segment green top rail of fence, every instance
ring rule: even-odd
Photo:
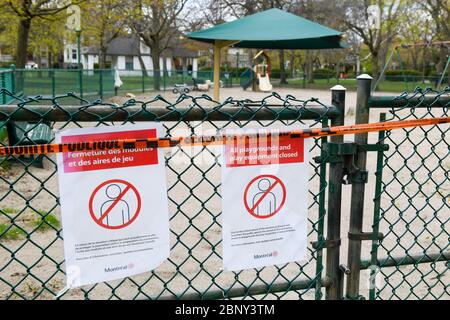
[[[417,88],[411,93],[405,92],[398,96],[370,96],[368,104],[369,108],[406,108],[404,107],[413,108],[448,108],[450,105],[450,87],[446,87],[441,90],[437,90],[430,88]]]
[[[147,102],[131,99],[124,102],[121,107],[117,104],[104,102],[100,100],[90,101],[81,98],[73,93],[69,93],[51,98],[42,96],[23,98],[14,95],[6,89],[0,89],[0,94],[4,94],[18,101],[17,105],[8,105],[0,106],[0,121],[6,120],[19,121],[151,121],[162,121],[166,122],[177,121],[223,121],[242,122],[241,127],[250,121],[267,121],[266,127],[276,121],[293,120],[311,120],[320,121],[325,118],[332,119],[340,114],[335,106],[325,105],[315,98],[300,100],[290,95],[283,97],[276,93],[271,94],[259,101],[227,99],[222,103],[214,101],[211,97],[205,94],[196,97],[185,94],[181,94],[175,102],[170,102],[160,95]],[[73,105],[65,103],[68,98]]]

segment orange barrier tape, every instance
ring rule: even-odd
[[[160,138],[126,139],[102,141],[88,141],[72,143],[50,144],[27,145],[0,147],[0,156],[13,155],[30,155],[73,152],[120,149],[155,148],[164,148],[178,146],[196,146],[217,145],[224,144],[228,141],[246,138],[270,138],[272,134],[270,132],[262,134],[221,135],[190,137]],[[386,122],[319,128],[304,129],[278,133],[278,138],[306,138],[365,133],[378,131],[399,129],[403,128],[450,123],[450,117]]]

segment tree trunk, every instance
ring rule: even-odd
[[[36,58],[36,62],[38,66],[38,70],[37,75],[38,78],[42,78],[42,74],[41,70],[42,66],[42,52],[40,47],[37,51],[36,49],[37,53]]]
[[[47,68],[49,69],[53,69],[52,56],[52,54],[48,49],[47,54]],[[52,75],[52,71],[49,70],[48,75],[49,79]]]
[[[291,78],[293,78],[295,73],[295,51],[293,50],[291,50],[290,55],[290,74]]]
[[[139,62],[141,70],[142,70],[142,72],[146,73],[146,69],[145,64],[142,57],[141,53],[139,51],[138,58]]]
[[[436,65],[436,71],[438,75],[441,75],[444,69],[446,61],[447,61],[446,51],[447,51],[445,47],[442,44],[439,48],[439,59],[437,64]]]
[[[29,18],[22,20],[19,21],[18,35],[16,55],[16,61],[15,61],[17,69],[21,69],[25,68],[25,66],[27,61],[28,53],[27,55],[28,46],[29,34],[32,20]]]
[[[153,87],[155,91],[159,91],[160,89],[160,62],[159,57],[160,59],[160,53],[158,49],[157,49],[155,44],[155,46],[151,47],[151,54],[153,66]]]
[[[51,52],[49,50],[48,53],[47,58],[48,66],[49,70],[51,68],[53,68],[53,56]]]
[[[422,60],[422,83],[426,82],[425,81],[426,69],[426,54],[427,46],[425,46],[423,47]]]
[[[163,77],[166,77],[168,75],[167,62],[167,57],[164,55],[162,55],[162,59],[163,65],[162,64],[163,72]],[[184,67],[182,71],[184,72]]]
[[[106,54],[107,48],[105,46],[101,46],[99,52],[99,68],[101,69],[105,69],[106,67]]]
[[[312,52],[308,51],[307,50],[305,59],[306,64],[307,82],[310,83],[314,83],[313,64],[313,56]]]
[[[376,52],[377,53],[372,53],[371,60],[372,65],[372,69],[371,71],[372,75],[371,76],[373,77],[374,81],[372,81],[372,86],[374,86],[377,81],[379,76],[380,76],[379,63],[378,53]],[[373,90],[377,90],[379,88],[372,87]]]
[[[286,79],[285,63],[284,50],[279,50],[280,71],[280,84],[288,84],[287,80]]]

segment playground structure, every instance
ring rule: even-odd
[[[241,74],[241,86],[245,91],[251,84],[253,92],[254,91],[270,92],[272,89],[272,85],[270,82],[270,77],[271,63],[270,58],[264,50],[260,50],[253,58],[253,62],[252,67],[250,67]]]
[[[449,66],[450,62],[450,41],[437,41],[433,42],[425,42],[409,44],[401,44],[394,46],[378,78],[375,82],[372,87],[372,91],[376,89],[381,81],[384,77],[387,69],[393,59],[395,53],[402,71],[404,70],[403,63],[400,53],[400,49],[407,49],[413,47],[417,47],[421,46],[426,48],[432,46],[444,46],[448,49],[447,56],[447,60],[442,72],[437,80],[436,85],[436,89],[439,90],[443,84],[443,81],[447,72],[448,72],[448,84],[450,87],[450,70]],[[405,86],[408,81],[408,75],[402,74],[403,79]],[[424,79],[426,75],[422,74],[422,78]]]
[[[259,49],[322,49],[347,48],[346,44],[342,42],[342,33],[333,29],[329,28],[296,15],[274,8],[206,29],[188,34],[187,37],[194,40],[213,44],[214,48],[214,83],[218,83],[220,79],[220,72],[221,50],[226,47],[248,48]],[[263,90],[271,89],[268,74],[270,74],[270,70],[260,77],[260,82]],[[219,86],[214,86],[214,100],[220,101]],[[251,74],[251,70],[246,72]]]

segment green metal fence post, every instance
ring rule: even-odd
[[[377,159],[376,180],[375,185],[374,208],[374,215],[372,229],[374,234],[379,234],[379,228],[381,205],[382,179],[383,168],[384,152],[382,149],[377,152]],[[378,269],[377,268],[378,252],[379,240],[372,240],[371,259],[371,265],[370,278],[369,299],[374,300],[376,296],[375,280]],[[384,143],[385,135],[385,131],[379,131],[378,140],[380,144]],[[386,119],[386,113],[381,113],[379,121],[383,123]]]
[[[6,88],[6,83],[5,72],[1,72],[1,83],[0,87],[5,88]],[[6,95],[4,92],[2,95],[2,104],[6,104]]]
[[[318,241],[323,241],[324,227],[324,221],[326,213],[325,204],[325,193],[327,185],[326,172],[327,168],[327,164],[325,161],[321,160],[319,174],[320,178],[319,187],[320,191],[319,196],[319,214],[317,230],[318,234]],[[317,254],[316,273],[317,278],[315,296],[315,300],[321,300],[323,295],[322,290],[323,285],[322,281],[323,265],[323,249],[321,248],[317,250]],[[323,145],[327,142],[327,137],[322,137],[320,142],[322,147],[321,150],[321,159],[325,156]],[[328,118],[324,117],[322,120],[322,127],[328,127]]]
[[[142,91],[144,94],[145,90],[145,71],[143,68],[141,71],[141,79]]]
[[[80,97],[83,98],[83,81],[82,77],[83,75],[83,71],[82,69],[78,69],[78,75],[79,85]]]
[[[15,90],[15,78],[16,68],[15,64],[11,64],[10,67],[12,71],[11,74],[11,91],[14,95],[16,93]]]
[[[100,87],[99,91],[100,99],[103,99],[103,71],[104,71],[103,69],[99,69],[99,83]]]
[[[163,72],[163,91],[166,91],[166,74],[167,73]],[[160,72],[159,70],[158,72]]]
[[[52,91],[52,95],[54,98],[56,94],[56,90],[55,75],[55,71],[53,68],[51,71],[51,79]]]
[[[342,162],[331,162],[329,166],[328,201],[327,236],[326,271],[326,277],[331,280],[331,284],[326,290],[326,300],[335,300],[343,298],[343,276],[340,267],[340,237],[341,215],[342,184],[343,178],[343,166]],[[332,98],[332,105],[338,108],[340,115],[331,119],[331,126],[335,126],[344,125],[345,121],[345,105],[346,87],[337,85],[331,88]],[[343,135],[330,137],[330,143],[343,143]]]
[[[307,75],[305,71],[303,73],[302,88],[305,89],[306,87],[306,75]]]
[[[361,255],[361,246],[362,238],[357,236],[362,234],[364,207],[365,181],[352,181],[350,213],[349,240],[348,249],[348,259],[347,266],[350,271],[347,277],[346,299],[359,299],[359,291]],[[368,123],[369,119],[369,112],[368,101],[370,96],[372,77],[366,74],[357,77],[357,94],[356,109],[355,124],[361,124]],[[358,170],[366,170],[366,151],[358,150],[354,157],[354,164]],[[355,134],[355,142],[358,146],[367,144],[368,133]]]

